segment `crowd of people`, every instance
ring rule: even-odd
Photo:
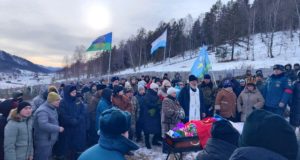
[[[204,75],[203,79],[199,80],[196,76],[190,75],[186,81],[178,72],[172,79],[166,72],[161,78],[148,76],[121,78],[114,76],[108,81],[104,79],[86,84],[79,82],[59,85],[59,88],[50,85],[31,101],[23,101],[23,94],[19,92],[14,93],[12,98],[0,103],[1,135],[0,139],[1,151],[0,159],[11,160],[43,160],[52,159],[61,160],[124,159],[124,155],[133,155],[133,151],[139,148],[135,142],[144,143],[147,149],[151,149],[153,145],[162,147],[164,153],[166,149],[164,141],[165,133],[176,126],[180,122],[188,122],[192,120],[200,120],[217,114],[225,119],[214,123],[211,132],[212,137],[208,141],[206,147],[196,156],[200,160],[225,159],[255,159],[263,158],[284,159],[296,159],[298,148],[295,129],[300,126],[300,65],[295,63],[293,67],[289,65],[274,65],[272,76],[264,77],[262,70],[257,70],[253,75],[249,69],[243,76],[235,77],[228,73],[223,80],[214,81],[209,74]],[[241,134],[228,122],[245,122],[243,133]],[[284,118],[289,116],[289,124]],[[261,156],[253,158],[253,153]],[[264,153],[270,153],[267,157]]]

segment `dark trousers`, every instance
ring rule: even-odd
[[[150,147],[151,149],[150,138],[150,134],[145,134],[145,144],[148,149]],[[154,144],[158,143],[158,142],[161,138],[160,134],[154,134],[153,138],[152,139],[152,144]]]

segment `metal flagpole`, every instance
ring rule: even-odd
[[[109,56],[109,62],[108,75],[108,83],[109,81],[109,80],[111,72],[111,51],[110,49]]]

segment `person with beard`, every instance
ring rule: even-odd
[[[202,119],[206,117],[206,109],[205,105],[202,91],[198,89],[198,79],[196,76],[192,75],[190,75],[189,78],[189,85],[185,86],[180,92],[178,98],[178,100],[185,112],[185,119],[182,121],[185,123],[192,120],[198,120]]]
[[[211,76],[209,74],[205,74],[204,77],[204,79],[199,87],[203,93],[205,106],[206,107],[207,115],[208,116],[213,116],[214,109],[214,105],[216,94],[216,90],[213,88],[213,84],[211,80]]]
[[[119,78],[120,77],[115,76],[111,78],[111,83],[108,88],[110,88],[112,91],[115,86],[119,86],[120,85]]]
[[[64,97],[60,103],[60,106],[58,110],[59,120],[60,124],[65,128],[64,132],[59,134],[59,139],[55,147],[56,156],[60,159],[62,158],[66,158],[70,160],[76,160],[78,157],[84,150],[86,146],[86,135],[87,127],[86,112],[85,107],[82,101],[79,101],[76,97],[77,91],[76,86],[70,85],[66,85],[64,92]]]
[[[265,82],[262,71],[260,70],[258,70],[257,69],[255,78],[256,82],[256,87],[260,92],[263,96],[264,93],[263,92],[265,86]]]
[[[89,106],[89,105],[91,102],[92,97],[94,96],[97,91],[97,84],[93,83],[92,83],[88,89],[88,91],[84,93],[82,93],[84,102]]]
[[[106,85],[101,84],[97,84],[96,86],[97,90],[95,94],[92,96],[91,101],[88,105],[88,109],[87,107],[89,118],[90,124],[88,132],[87,140],[88,144],[88,146],[91,146],[97,143],[98,139],[97,131],[95,127],[96,123],[96,111],[98,103],[99,102],[103,91],[106,87]]]
[[[108,109],[112,108],[112,90],[109,88],[105,88],[102,92],[102,94],[99,102],[98,103],[96,111],[96,129],[97,133],[99,129],[100,124],[99,126],[99,120],[101,113]]]
[[[130,77],[130,84],[133,90],[134,95],[136,95],[138,92],[138,81],[136,77],[135,76],[131,76],[133,77]]]
[[[284,116],[284,112],[288,102],[293,92],[292,87],[292,83],[284,74],[284,66],[276,64],[273,68],[273,74],[266,80],[266,84],[263,91],[263,96],[265,100],[265,104],[264,109],[271,112],[279,115]]]

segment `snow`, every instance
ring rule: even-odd
[[[275,64],[282,64],[284,65],[288,63],[294,64],[295,63],[300,63],[300,49],[299,42],[298,33],[293,33],[293,38],[291,38],[290,32],[275,32],[273,51],[274,58],[267,57],[267,46],[262,41],[261,34],[256,34],[250,37],[252,39],[251,43],[254,44],[254,50],[246,51],[246,48],[237,46],[235,48],[235,61],[229,62],[224,62],[220,63],[215,56],[215,52],[209,52],[209,58],[212,64],[212,71],[218,71],[236,69],[241,69],[250,68],[254,69],[267,68],[271,68]],[[140,72],[147,72],[151,71],[162,72],[187,71],[190,71],[191,68],[196,58],[197,58],[198,50],[188,51],[185,54],[185,59],[180,56],[175,57],[166,60],[166,62],[158,64],[149,63],[146,67],[142,66],[140,70],[136,67],[136,72],[132,69],[127,69],[118,73],[121,75],[135,73]],[[254,53],[254,61],[251,60],[253,51]],[[245,58],[248,53],[249,61]],[[194,57],[190,58],[190,53]],[[242,46],[246,46],[246,44],[241,44]],[[249,48],[253,48],[252,46]]]
[[[23,66],[27,66],[28,65],[28,61],[27,63],[26,61],[15,56],[12,56],[13,60],[19,64]]]
[[[0,73],[1,77],[0,82],[0,89],[18,88],[19,87],[31,86],[43,84],[50,84],[53,76],[52,74],[46,75],[48,74],[39,74],[37,79],[34,77],[35,73],[33,72],[28,71],[24,70],[20,70],[21,72],[20,74],[8,73]]]

